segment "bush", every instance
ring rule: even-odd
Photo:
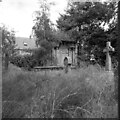
[[[19,56],[21,55],[17,56],[17,55],[10,58],[10,62],[15,65],[21,68],[23,68],[27,70],[31,70],[32,69],[36,66],[40,66],[47,65],[48,63],[48,65],[52,63],[55,63],[55,61],[54,57],[49,54],[45,53],[42,51],[38,49],[35,51],[34,51],[33,55],[29,55]]]
[[[26,56],[15,56],[10,59],[10,62],[15,65],[22,68],[29,70],[30,70],[36,66],[38,62],[37,61],[33,56],[29,55],[24,55]],[[39,63],[40,63],[40,62],[39,61]]]

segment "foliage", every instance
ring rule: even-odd
[[[117,6],[116,2],[106,2],[103,3],[99,2],[87,2],[83,3],[79,2],[73,2],[70,7],[71,8],[67,9],[65,14],[61,16],[57,22],[58,24],[58,28],[63,31],[67,32],[75,41],[79,41],[79,45],[78,50],[79,50],[78,55],[80,56],[85,53],[80,52],[83,51],[87,52],[88,55],[92,54],[91,53],[95,55],[96,60],[100,60],[100,62],[98,62],[103,64],[104,62],[105,54],[104,56],[103,49],[104,49],[106,45],[106,41],[111,41],[114,48],[115,47],[116,49],[117,31],[116,33],[117,17]],[[105,26],[109,26],[108,27],[107,31],[105,30]],[[83,48],[82,46],[83,44]]]
[[[31,70],[35,67],[37,66],[41,66],[48,65],[54,62],[54,59],[52,55],[51,54],[51,45],[50,47],[47,41],[43,43],[42,43],[44,47],[44,43],[46,48],[47,49],[41,48],[39,48],[32,50],[32,54],[30,55],[22,55],[24,56],[20,55],[15,55],[10,58],[10,62],[15,65],[26,70]]]
[[[62,32],[59,28],[58,30],[54,31],[54,35],[56,42],[57,40],[59,44],[61,41],[72,41],[74,40],[70,37],[69,33],[67,33],[63,31]]]
[[[58,43],[58,40],[56,40],[56,31],[53,27],[53,25],[49,18],[49,10],[51,5],[54,5],[50,3],[46,0],[42,1],[40,1],[40,7],[39,11],[37,11],[35,12],[36,16],[35,21],[34,19],[35,24],[32,29],[33,29],[33,33],[36,38],[36,45],[38,46],[38,50],[35,51],[35,56],[38,61],[38,63],[41,59],[44,65],[48,63],[46,62],[52,59],[50,58],[54,58],[53,57],[51,53],[52,49],[56,44],[57,41]]]
[[[62,72],[48,71],[45,76],[43,72],[36,73],[30,72],[24,72],[20,70],[15,69],[14,71],[10,71],[6,74],[7,73],[3,74],[3,118],[10,117],[8,118],[13,118],[17,117],[22,118],[116,118],[118,114],[117,111],[117,100],[114,96],[114,81],[109,81],[108,77],[100,66],[88,66],[90,67],[82,68],[83,69],[69,71],[67,75]],[[9,110],[12,109],[12,111]]]
[[[51,45],[47,43],[49,42],[47,41],[45,41],[41,44],[45,47],[39,48],[36,50],[35,49],[34,56],[34,57],[38,62],[38,65],[40,65],[39,62],[40,64],[41,62],[41,66],[46,65],[48,65],[49,62],[52,62],[53,57],[51,51],[52,53]]]
[[[49,18],[49,12],[50,2],[49,4],[47,0],[43,0],[45,1],[40,1],[40,10],[35,12],[36,16],[35,21],[34,19],[35,25],[33,27],[33,31],[36,38],[37,38],[36,40],[36,44],[37,46],[41,46],[43,47],[41,44],[41,40],[42,42],[44,41],[48,41],[51,45],[51,41],[52,42],[54,38],[53,37],[53,31],[52,24]]]
[[[11,63],[14,64],[14,65],[27,70],[30,70],[36,66],[37,66],[37,62],[38,64],[37,60],[32,56],[34,55],[26,55],[24,56],[13,56],[10,60]],[[40,65],[41,65],[40,61],[39,64]]]
[[[8,67],[9,62],[9,58],[13,56],[15,53],[15,49],[14,51],[15,47],[15,31],[13,30],[9,31],[4,24],[1,28],[2,32],[2,55],[3,59],[2,59],[5,64],[3,65],[5,65],[5,69],[9,68]]]

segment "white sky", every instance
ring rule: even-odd
[[[37,11],[39,7],[38,1],[40,0],[1,0],[4,2],[0,2],[0,24],[3,23],[7,25],[8,27],[13,28],[14,28],[16,32],[16,36],[24,37],[28,37],[30,36],[33,24],[33,13],[36,9]],[[64,9],[66,8],[67,4],[67,0],[49,0],[47,1],[51,1],[55,2],[56,5],[52,6],[51,9],[51,20],[52,20],[54,24],[56,20],[59,16],[59,13],[64,13]]]

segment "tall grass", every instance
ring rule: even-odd
[[[64,74],[64,72],[62,71],[49,71],[45,73],[37,72],[27,72],[20,70],[16,69],[18,68],[11,69],[6,73],[3,74],[3,118],[43,118],[97,118],[112,118],[117,117],[117,107],[118,105],[114,95],[115,89],[115,84],[114,80],[110,81],[109,80],[107,75],[103,69],[99,66],[90,66],[81,69],[73,70],[69,71],[68,74]]]

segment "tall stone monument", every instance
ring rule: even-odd
[[[112,63],[110,53],[110,51],[114,51],[114,48],[112,47],[110,42],[107,42],[106,45],[106,47],[103,52],[106,52],[106,64],[105,62],[106,66],[106,71],[112,71]]]
[[[114,76],[114,74],[112,70],[112,63],[111,59],[110,52],[114,51],[114,48],[112,47],[110,42],[108,41],[106,44],[106,48],[102,51],[105,52],[106,52],[106,64],[105,62],[106,67],[105,65],[106,74],[108,74],[108,78],[110,81],[113,80]]]

